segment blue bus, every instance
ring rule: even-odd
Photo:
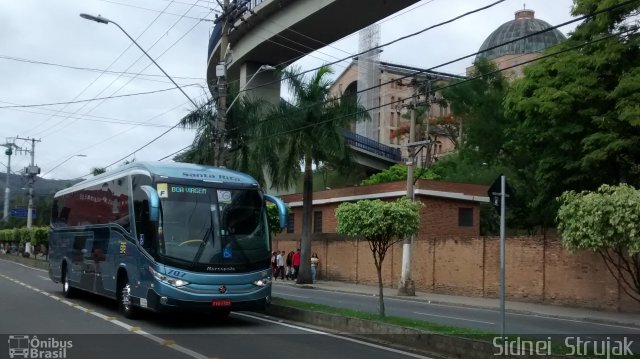
[[[49,275],[54,282],[62,284],[63,294],[68,297],[81,290],[116,299],[123,315],[132,319],[141,308],[158,312],[177,310],[205,311],[226,315],[231,311],[263,309],[271,302],[271,238],[266,211],[266,200],[278,207],[280,228],[286,226],[286,206],[278,198],[264,194],[256,180],[246,174],[226,169],[189,164],[152,162],[135,162],[116,170],[99,175],[56,193],[53,202],[50,232]]]

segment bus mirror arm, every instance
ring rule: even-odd
[[[149,206],[149,220],[153,223],[157,223],[159,220],[159,207],[160,201],[159,196],[156,190],[152,186],[144,185],[140,187],[146,194],[149,200],[148,202]]]
[[[273,203],[278,209],[279,218],[279,222],[280,228],[284,228],[287,227],[288,213],[288,209],[285,203],[280,199],[274,196],[270,195],[264,195],[264,199],[269,202]]]

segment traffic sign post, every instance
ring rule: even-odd
[[[505,335],[505,218],[507,202],[507,198],[513,197],[513,192],[506,182],[506,176],[500,175],[494,182],[489,189],[488,192],[491,202],[500,212],[500,317],[500,331],[503,339]]]

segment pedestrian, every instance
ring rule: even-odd
[[[286,279],[288,280],[293,279],[294,274],[293,271],[292,260],[294,252],[292,251],[291,251],[287,254],[286,259]]]
[[[276,258],[277,260],[277,255],[275,251],[274,252],[273,250],[271,259],[272,275],[272,279],[274,276],[277,277],[277,263]]]
[[[294,279],[297,279],[299,271],[300,263],[300,249],[298,248],[296,252],[296,253],[293,254],[292,258],[292,262],[295,273],[294,274]]]
[[[282,251],[278,253],[277,258],[277,266],[278,266],[276,274],[276,280],[279,274],[281,276],[281,280],[284,280],[284,257],[285,251]]]
[[[311,259],[311,267],[312,283],[316,283],[317,270],[318,268],[319,263],[319,259],[317,253],[313,253]]]

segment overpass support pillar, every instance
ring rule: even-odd
[[[262,64],[251,62],[245,62],[240,67],[239,85],[241,89],[245,89],[248,96],[255,98],[261,98],[269,103],[276,104],[280,102],[280,80],[276,70],[270,70],[262,71],[256,75]]]

